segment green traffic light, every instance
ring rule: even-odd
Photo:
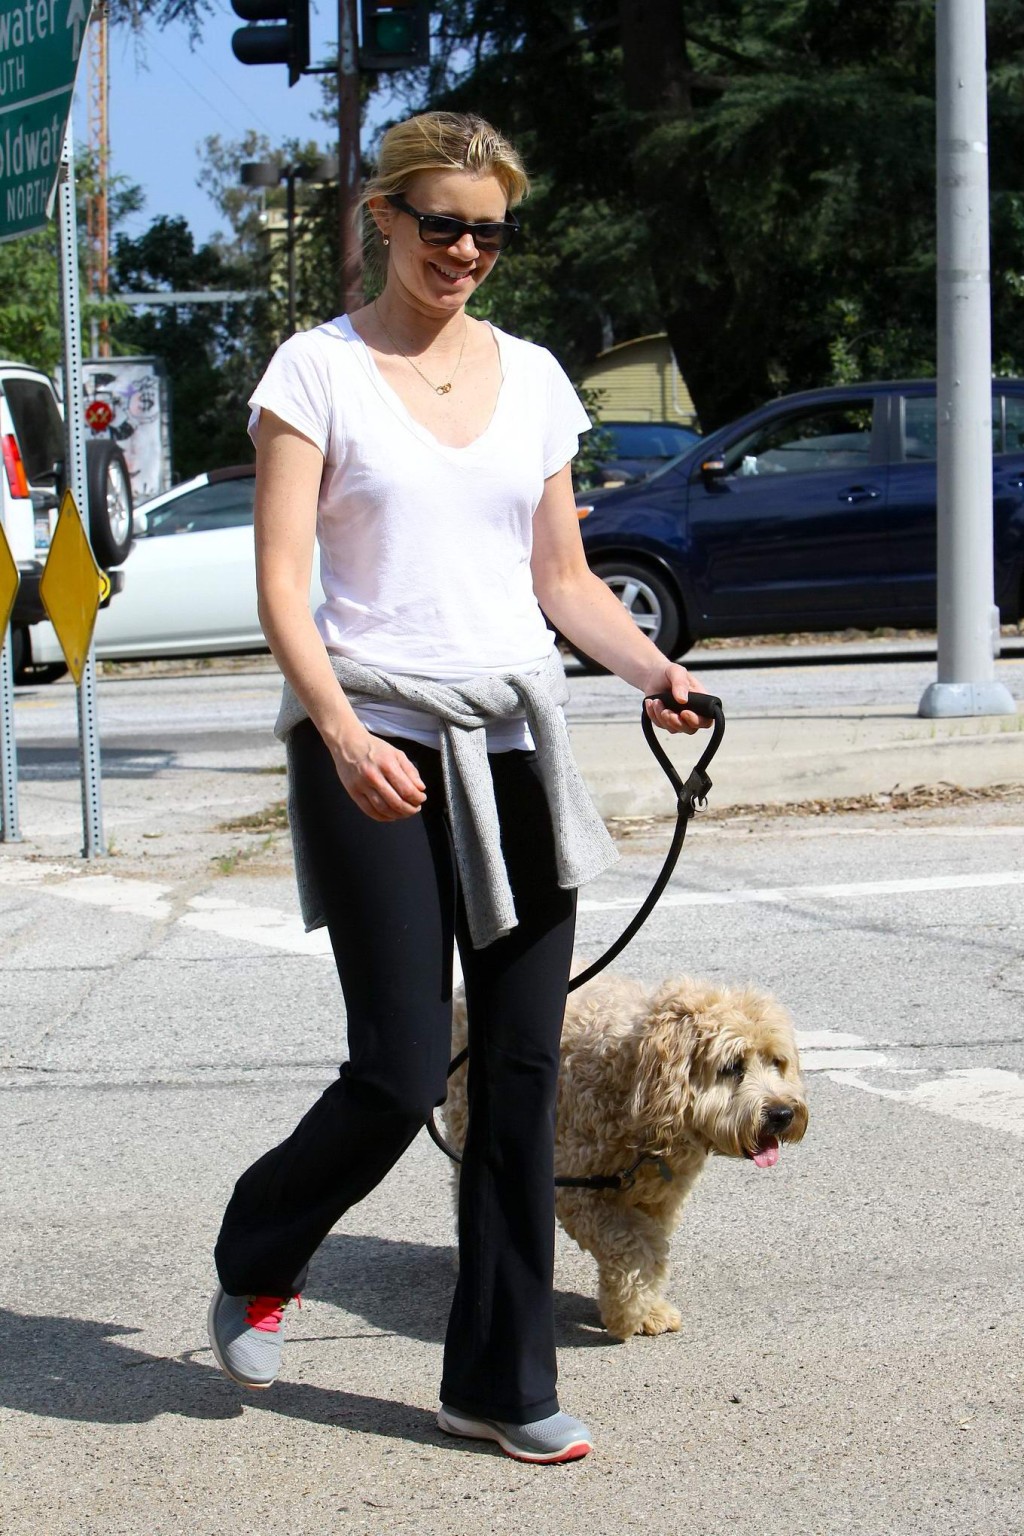
[[[383,54],[405,55],[415,52],[417,39],[416,18],[411,14],[378,14],[374,18],[374,43],[376,50]]]

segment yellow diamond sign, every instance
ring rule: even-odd
[[[4,531],[0,525],[0,645],[4,642],[20,581],[20,575]]]
[[[72,494],[67,490],[63,496],[55,530],[40,585],[40,597],[56,633],[69,669],[77,685],[81,683],[99,605],[103,575],[95,560]]]

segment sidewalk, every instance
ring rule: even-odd
[[[725,737],[711,770],[715,808],[836,799],[926,784],[950,783],[970,788],[1024,781],[1024,712],[1013,716],[934,721],[920,719],[895,705],[871,711],[838,709],[829,714],[780,718],[728,717]],[[590,790],[604,818],[672,814],[671,791],[635,723],[615,723],[573,726],[573,747]],[[678,765],[690,765],[698,756],[696,748],[681,741],[670,750]]]
[[[1020,783],[1024,799],[1024,705],[1011,715],[934,721],[917,718],[916,703],[933,672],[926,649],[911,641],[801,647],[798,659],[788,647],[698,648],[685,659],[704,687],[724,697],[726,712],[725,738],[711,769],[713,810],[830,801],[946,783],[969,788]],[[271,833],[283,831],[284,750],[271,734],[279,696],[279,677],[269,658],[252,658],[249,670],[209,674],[194,693],[191,677],[169,672],[151,701],[141,699],[139,682],[100,682],[100,717],[104,772],[102,792],[105,834],[122,867],[149,872],[211,860],[248,858]],[[620,680],[570,669],[569,722],[575,755],[604,818],[672,817],[675,799],[639,728],[639,694]],[[16,715],[22,776],[18,787],[23,843],[3,845],[5,856],[77,857],[81,836],[81,794],[74,741],[74,694],[69,685],[19,694]],[[1024,638],[997,663],[997,675],[1018,701],[1024,700]],[[684,778],[707,738],[661,737]]]
[[[997,675],[1018,702],[1017,715],[937,720],[918,718],[913,690],[904,690],[898,702],[850,703],[819,697],[805,707],[752,708],[741,698],[747,670],[786,661],[792,667],[794,652],[784,647],[754,646],[741,650],[696,650],[684,660],[705,685],[727,697],[741,695],[739,708],[727,706],[725,738],[711,770],[714,808],[836,799],[946,782],[970,788],[1024,781],[1024,644],[1014,641],[997,664]],[[671,792],[634,719],[592,721],[578,717],[569,705],[574,750],[595,801],[605,818],[672,814]],[[852,655],[849,645],[817,646],[800,652],[800,664],[856,664],[856,657],[927,659],[935,650],[914,642],[875,642]],[[680,736],[669,750],[677,765],[690,767],[700,753],[695,744]]]

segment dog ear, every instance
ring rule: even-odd
[[[691,1018],[657,998],[636,1036],[636,1054],[630,1110],[635,1128],[645,1142],[657,1147],[666,1147],[679,1138],[679,1128],[693,1103],[694,1087],[691,1074],[694,1037]]]

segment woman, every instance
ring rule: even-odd
[[[572,762],[559,705],[567,690],[547,619],[583,650],[648,694],[667,691],[682,705],[696,681],[657,650],[585,564],[569,470],[588,417],[551,354],[467,316],[465,307],[519,227],[511,211],[529,189],[519,156],[488,124],[475,117],[431,112],[390,129],[364,199],[386,265],[384,288],[376,302],[284,343],[252,398],[257,460],[256,539],[260,621],[287,682],[278,730],[288,743],[291,817],[303,911],[308,927],[327,924],[345,997],[350,1060],[289,1138],[241,1175],[226,1213],[216,1252],[220,1286],[210,1305],[209,1334],[218,1363],[242,1385],[268,1387],[279,1370],[284,1306],[301,1291],[310,1257],[343,1213],[378,1184],[444,1098],[450,1039],[453,943],[459,942],[470,1026],[470,1120],[460,1191],[460,1268],[445,1345],[439,1426],[451,1434],[491,1439],[519,1460],[575,1460],[592,1448],[587,1427],[558,1409],[552,1312],[554,1108],[559,1037],[573,942],[576,888],[616,857]],[[314,541],[319,543],[325,601],[313,621],[307,603]],[[697,716],[652,704],[653,719],[669,731],[696,731]]]

